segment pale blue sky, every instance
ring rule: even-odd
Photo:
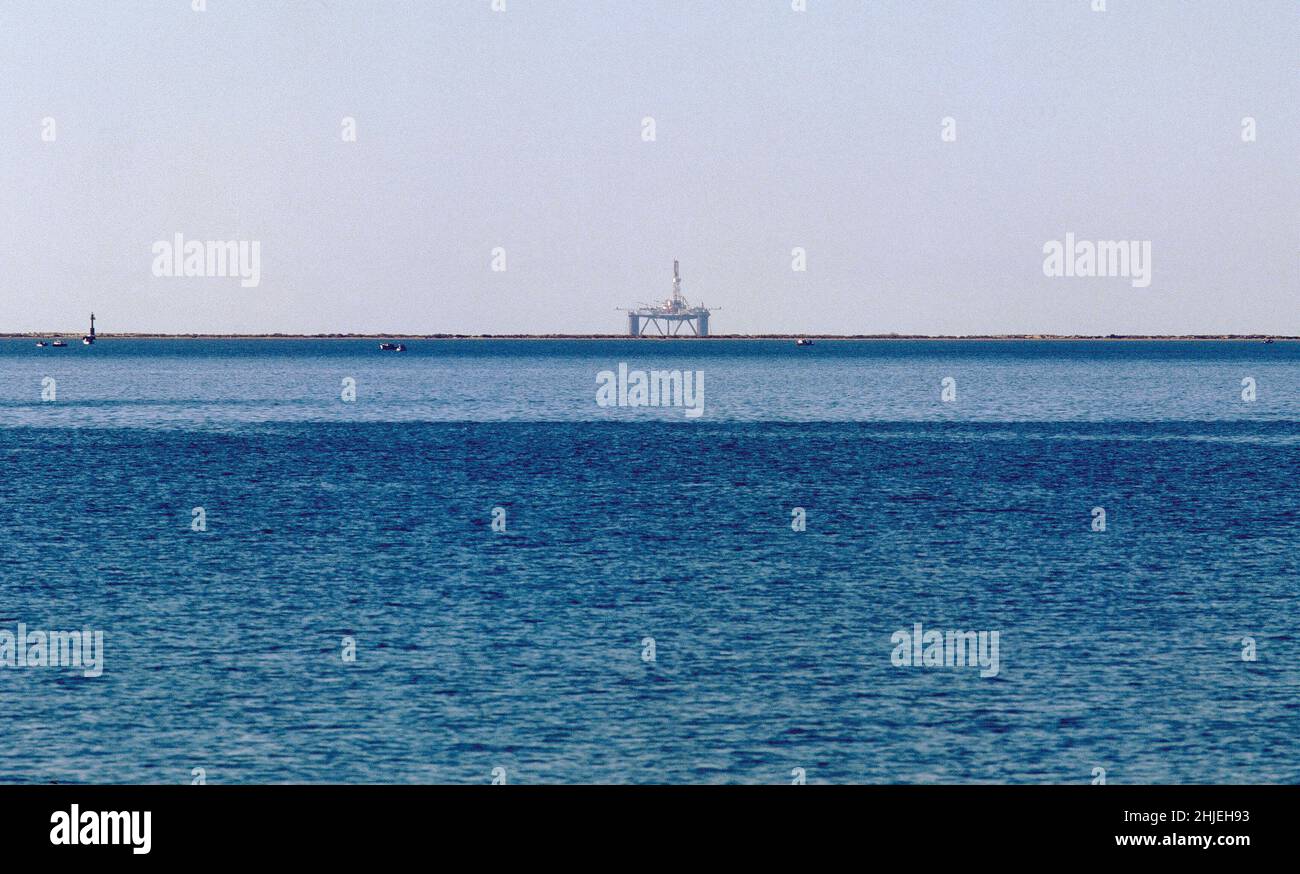
[[[253,332],[622,332],[618,307],[666,295],[674,257],[681,259],[687,297],[715,306],[714,332],[1058,332],[1065,333],[1300,332],[1300,8],[1291,0],[1188,2],[1110,0],[1101,14],[1086,0],[987,2],[810,0],[801,14],[786,0],[509,1],[501,14],[484,1],[210,0],[200,14],[185,0],[4,0],[0,7],[0,331],[79,330],[93,307],[102,331]],[[252,239],[262,242],[261,286],[241,289],[237,279],[154,278],[150,246],[179,232],[197,239]],[[1080,238],[1152,240],[1152,285],[1135,289],[1126,278],[1044,278],[1042,244],[1072,231]],[[1257,118],[1258,141],[1241,142],[1242,116]],[[357,119],[358,142],[341,141],[342,117]],[[507,249],[507,272],[489,270],[494,246]],[[794,246],[808,250],[807,272],[789,269]],[[957,142],[940,141],[943,117],[957,119]],[[657,141],[641,141],[642,117],[656,118]],[[57,140],[41,141],[43,117],[56,119]]]

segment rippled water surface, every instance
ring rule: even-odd
[[[7,742],[0,746],[0,781],[185,782],[202,766],[209,781],[484,782],[501,766],[511,782],[788,782],[797,767],[813,782],[1088,782],[1100,766],[1110,782],[1294,782],[1300,779],[1300,645],[1297,628],[1300,347],[1290,343],[820,342],[809,350],[776,341],[409,341],[407,354],[379,353],[372,341],[102,341],[92,348],[36,349],[30,341],[0,341],[0,628],[104,629],[103,676],[50,668],[0,668]],[[706,413],[596,406],[596,373],[620,364],[703,371]],[[927,628],[999,631],[1000,671],[893,666],[891,634],[920,622]],[[356,663],[339,658],[344,636],[357,640]],[[791,508],[806,508],[807,531],[791,530]],[[191,531],[191,509],[204,507],[208,531]],[[956,379],[956,401],[940,401],[941,379]],[[491,530],[493,507],[506,509],[506,532]],[[1093,507],[1106,509],[1106,531],[1091,531]],[[339,399],[346,378],[356,379],[356,403]],[[43,378],[55,379],[56,400],[41,401]],[[1256,401],[1242,400],[1244,378],[1255,380]],[[1242,661],[1247,636],[1259,658]]]

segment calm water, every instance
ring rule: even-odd
[[[92,348],[35,349],[30,341],[0,341],[0,595],[0,630],[97,628],[106,632],[103,676],[50,668],[0,669],[7,742],[0,745],[0,781],[187,782],[200,766],[210,781],[487,782],[499,766],[512,782],[788,782],[798,766],[811,782],[1089,782],[1099,766],[1111,782],[1296,782],[1300,777],[1300,646],[1295,595],[1300,554],[1300,345],[1288,343],[819,342],[811,350],[776,341],[413,341],[404,355],[379,353],[371,341],[103,341]],[[705,415],[690,421],[677,409],[606,409],[595,405],[596,373],[619,365],[703,371]],[[893,666],[891,635],[920,621],[926,628],[999,631],[1000,671]],[[807,508],[807,531],[791,530],[791,508]],[[209,530],[191,531],[191,508],[203,506]],[[1092,507],[1106,508],[1107,531],[1090,530]],[[356,638],[356,663],[340,659],[343,637]],[[506,508],[506,532],[492,531],[492,507]],[[956,401],[939,400],[944,377],[956,379]],[[346,377],[356,380],[356,402],[339,399]],[[44,377],[55,379],[56,400],[40,401]],[[1258,660],[1242,661],[1245,636],[1256,640]],[[1257,400],[1242,401],[1245,377],[1255,380]],[[656,661],[643,661],[644,638],[654,637]]]

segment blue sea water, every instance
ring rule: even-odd
[[[782,341],[412,340],[405,354],[379,353],[373,341],[104,340],[92,347],[46,348],[0,340],[0,629],[103,629],[103,675],[56,668],[0,668],[0,707],[7,718],[0,781],[187,782],[202,767],[209,782],[487,782],[502,767],[510,782],[789,782],[795,767],[817,782],[1090,782],[1101,767],[1108,782],[1245,783],[1300,781],[1300,648],[1295,597],[1300,556],[1300,344],[1232,342],[822,341],[804,350]],[[596,373],[619,365],[702,371],[705,414],[692,420],[679,409],[598,407]],[[999,670],[894,666],[892,634],[918,623],[929,629],[999,631]],[[207,531],[191,531],[192,508],[205,508]],[[806,508],[806,531],[791,530],[792,508]],[[1106,531],[1092,531],[1093,507],[1106,509]],[[955,379],[956,400],[940,401],[943,378]],[[340,657],[345,636],[356,640],[356,662]],[[493,507],[505,508],[506,531],[492,530]],[[347,378],[356,381],[356,402],[340,399]],[[55,400],[40,400],[45,377],[54,378]],[[1243,660],[1243,638],[1254,639],[1256,660]]]

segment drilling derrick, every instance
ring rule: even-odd
[[[657,304],[643,304],[628,311],[628,336],[645,336],[653,329],[658,336],[708,336],[710,310],[701,305],[692,307],[681,292],[682,282],[678,263],[675,259],[673,270],[673,284],[671,297]],[[683,326],[690,329],[690,334],[684,333]]]

